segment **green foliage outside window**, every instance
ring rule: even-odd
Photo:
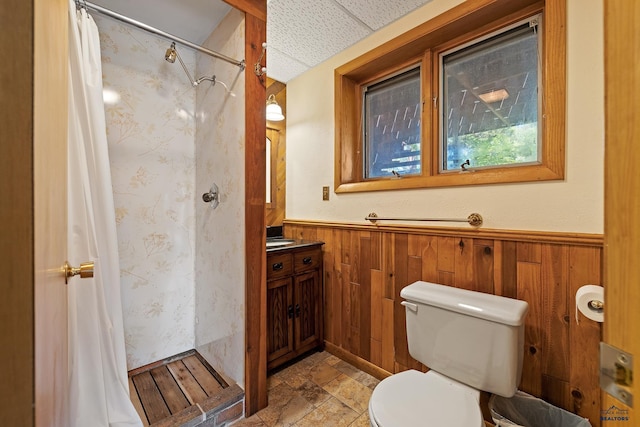
[[[490,130],[458,136],[456,141],[448,140],[449,153],[451,157],[447,162],[447,170],[459,169],[461,164],[469,158],[471,167],[487,167],[491,166],[538,162],[538,152],[537,137],[538,133],[537,122],[523,125]]]

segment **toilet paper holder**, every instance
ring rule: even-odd
[[[604,289],[602,286],[589,284],[580,287],[576,293],[575,299],[576,323],[579,324],[579,312],[589,319],[600,323],[604,321]]]
[[[594,299],[595,300],[590,300],[588,303],[588,307],[592,310],[598,312],[602,312],[604,309],[604,303],[603,301]]]

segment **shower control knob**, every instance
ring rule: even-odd
[[[218,186],[214,183],[209,191],[209,192],[202,194],[202,198],[205,203],[211,203],[211,207],[215,209],[218,205],[220,201],[219,198],[219,191]]]

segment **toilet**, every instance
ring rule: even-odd
[[[372,427],[485,427],[479,403],[480,390],[506,397],[514,396],[521,377],[524,337],[524,319],[528,310],[528,304],[524,301],[421,281],[418,281],[402,289],[400,295],[404,300],[401,304],[405,307],[408,348],[412,357],[430,368],[427,373],[412,370],[404,371],[386,378],[375,387],[369,402],[369,414]]]

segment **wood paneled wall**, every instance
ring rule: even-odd
[[[600,426],[600,391],[598,383],[598,360],[601,325],[580,315],[579,324],[575,316],[575,293],[582,284],[602,284],[602,236],[535,232],[408,227],[390,227],[292,221],[285,221],[285,236],[324,241],[324,306],[325,340],[329,346],[390,373],[395,373],[410,368],[427,369],[409,356],[406,339],[405,314],[399,294],[403,287],[417,280],[424,280],[476,291],[491,293],[526,300],[529,304],[529,313],[526,318],[523,372],[520,389],[590,420],[594,427]]]

